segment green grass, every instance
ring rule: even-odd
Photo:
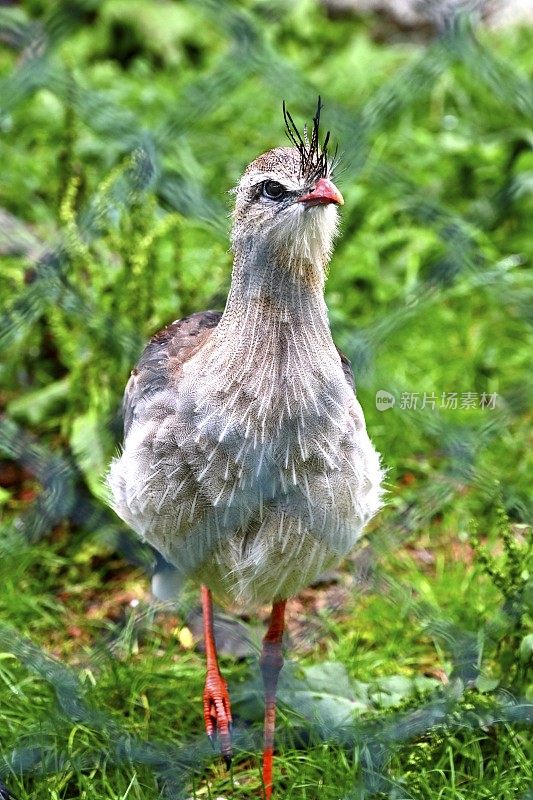
[[[51,37],[35,51],[0,48],[0,209],[13,216],[0,229],[1,284],[0,445],[0,776],[20,800],[258,797],[260,784],[261,706],[257,651],[265,609],[247,620],[252,655],[240,661],[223,656],[237,720],[232,775],[228,775],[202,732],[203,658],[190,631],[195,594],[190,586],[175,604],[155,605],[149,594],[150,557],[104,508],[101,476],[119,441],[118,409],[124,384],[146,338],[169,321],[193,311],[223,306],[229,282],[228,190],[257,153],[284,141],[280,108],[284,96],[297,120],[309,118],[319,91],[342,158],[337,181],[345,197],[341,232],[326,288],[334,339],[351,357],[369,430],[387,468],[387,506],[368,532],[364,554],[347,560],[332,584],[313,588],[293,601],[277,731],[276,796],[301,800],[531,798],[532,647],[531,475],[530,274],[532,67],[531,29],[471,33],[466,25],[427,45],[378,41],[374,20],[329,19],[315,3],[151,3],[49,4],[33,0],[0,14],[6,42],[34,37],[37,21]],[[496,409],[459,407],[466,392],[498,394]],[[436,395],[436,408],[401,409],[404,392]],[[394,410],[377,411],[374,396],[380,388],[396,395]],[[440,396],[458,392],[458,409],[441,408]],[[40,243],[59,257],[39,263]]]
[[[204,661],[183,634],[192,595],[166,610],[150,604],[142,575],[91,542],[67,541],[63,535],[56,542],[18,549],[16,559],[4,554],[2,616],[16,632],[2,638],[4,656],[0,662],[0,701],[4,750],[13,771],[9,783],[19,797],[156,797],[163,785],[171,794],[184,778],[187,796],[257,796],[261,724],[257,657],[239,663],[223,658],[236,713],[236,753],[231,780],[203,736],[201,712]],[[294,682],[282,686],[282,702],[278,722],[279,753],[276,763],[278,790],[285,798],[359,797],[365,783],[370,797],[459,798],[516,797],[531,783],[531,742],[526,722],[531,720],[531,705],[509,705],[510,695],[464,688],[454,675],[450,641],[431,628],[431,622],[445,620],[464,631],[480,631],[479,618],[492,619],[500,612],[501,596],[479,567],[458,565],[442,541],[432,570],[421,568],[405,550],[381,558],[377,588],[352,598],[336,615],[328,611],[309,619],[317,645],[310,651],[296,646],[286,654],[293,665],[287,669],[300,693],[293,696]],[[331,682],[332,705],[314,712],[313,691],[306,693],[308,666],[328,662],[342,665],[358,696],[360,682],[375,687],[381,678],[408,681],[392,692],[373,697],[373,705],[350,724],[338,709],[344,695],[337,683]],[[407,684],[425,673],[436,675],[440,669],[452,682],[440,688],[436,680],[413,694]],[[498,676],[498,659],[489,647],[482,664],[485,677]],[[502,690],[507,683],[501,675],[490,685]],[[34,644],[26,646],[18,631],[30,636]],[[512,723],[508,709],[515,709],[519,723]],[[93,566],[105,563],[105,579]],[[374,782],[369,782],[371,767],[376,773]],[[435,706],[447,706],[435,716]],[[130,597],[141,602],[132,608]],[[385,745],[385,756],[375,747]],[[16,774],[23,763],[24,777]],[[61,662],[73,665],[66,672]]]

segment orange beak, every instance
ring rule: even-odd
[[[325,178],[320,178],[311,192],[298,198],[298,202],[303,202],[310,206],[333,203],[340,205],[344,205],[344,198],[333,182]]]

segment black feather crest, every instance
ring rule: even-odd
[[[291,115],[287,109],[285,101],[283,101],[283,113],[287,134],[290,140],[300,153],[300,177],[312,182],[329,175],[332,170],[338,150],[335,150],[332,160],[328,158],[328,145],[330,138],[330,130],[326,132],[322,146],[320,148],[319,135],[320,116],[323,105],[319,95],[316,110],[313,120],[313,125],[310,140],[306,124],[301,135]]]

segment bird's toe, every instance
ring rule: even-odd
[[[214,747],[218,736],[220,751],[228,768],[231,764],[232,752],[231,736],[232,720],[230,701],[226,683],[219,672],[212,672],[207,675],[203,698],[204,718],[207,735]]]

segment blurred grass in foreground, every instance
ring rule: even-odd
[[[35,1],[0,13],[0,157],[3,167],[0,195],[2,338],[0,443],[3,522],[1,547],[0,775],[20,798],[91,798],[256,796],[259,779],[259,715],[255,624],[246,661],[225,663],[239,717],[233,787],[201,731],[202,658],[192,647],[193,595],[187,590],[176,605],[154,606],[147,593],[152,555],[119,525],[103,504],[101,476],[120,437],[119,405],[123,386],[146,337],[171,320],[203,308],[222,308],[229,283],[228,190],[257,153],[283,142],[281,99],[306,120],[321,92],[327,121],[343,155],[337,180],[346,199],[341,233],[326,290],[336,342],[351,356],[369,430],[389,469],[389,504],[369,533],[367,549],[329,582],[293,601],[291,666],[285,675],[277,767],[279,796],[290,798],[525,798],[532,779],[531,566],[531,457],[525,443],[530,430],[531,281],[529,272],[531,201],[532,35],[527,29],[488,34],[459,19],[427,46],[374,43],[371,21],[330,20],[314,4],[101,2],[46,5]],[[375,407],[379,389],[394,395],[395,407],[383,412]]]

